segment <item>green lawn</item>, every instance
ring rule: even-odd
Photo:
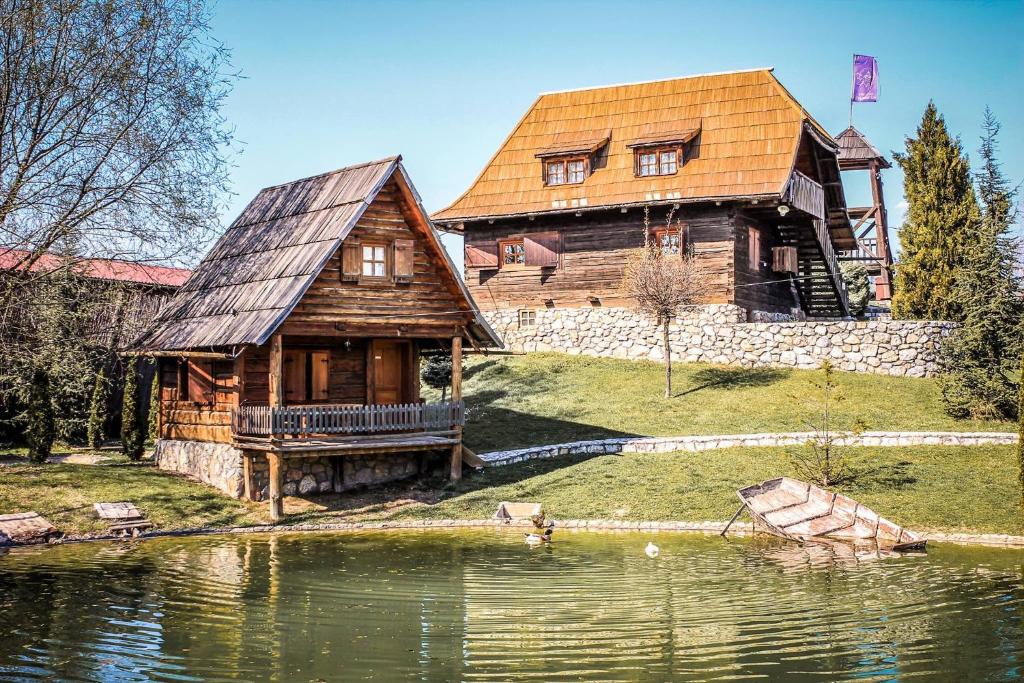
[[[99,465],[61,464],[31,465],[24,463],[0,464],[0,514],[33,510],[47,518],[59,529],[67,533],[84,534],[105,531],[106,525],[97,520],[92,505],[96,502],[132,501],[158,528],[169,529],[202,526],[224,526],[261,523],[265,506],[248,505],[230,498],[207,486],[163,472],[148,464],[130,464],[118,457],[112,463]]]
[[[532,461],[470,473],[456,485],[437,480],[399,484],[351,494],[286,499],[287,524],[396,519],[488,519],[502,500],[540,501],[553,517],[587,519],[726,521],[737,508],[736,489],[775,476],[794,473],[785,448],[735,448],[699,453],[645,454],[567,457]],[[1017,489],[1014,448],[993,447],[848,448],[852,466],[861,473],[855,483],[840,489],[896,522],[918,529],[1023,534],[1024,528]],[[161,529],[267,524],[267,505],[236,502],[214,489],[145,465],[117,462],[102,465],[0,465],[0,513],[36,509],[66,533],[81,534],[103,531],[92,510],[92,502],[131,500]]]
[[[821,372],[796,370],[730,368],[700,364],[675,364],[674,397],[663,399],[663,365],[650,362],[576,357],[553,353],[522,356],[473,356],[467,361],[464,394],[470,411],[466,434],[467,445],[479,452],[584,439],[631,435],[669,435],[807,431],[808,399],[811,383]],[[1016,431],[1012,422],[957,421],[945,415],[936,379],[890,377],[852,373],[837,373],[845,399],[839,411],[848,419],[861,417],[869,430]]]
[[[588,519],[726,521],[739,506],[735,490],[767,478],[794,473],[785,448],[737,448],[697,453],[645,454],[568,457],[531,461],[471,474],[458,484],[448,498],[434,504],[411,505],[394,512],[379,512],[383,517],[479,519],[492,516],[500,500],[542,501],[549,515],[561,518]],[[847,452],[852,466],[861,473],[854,483],[839,489],[896,522],[916,529],[1024,534],[1024,519],[1019,502],[1013,447],[979,447],[850,448]]]

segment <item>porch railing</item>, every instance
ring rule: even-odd
[[[232,432],[237,435],[255,436],[329,434],[348,434],[352,435],[411,431],[442,431],[465,425],[465,407],[462,401],[452,402],[367,405],[322,405],[271,407],[264,405],[243,405],[232,412]]]

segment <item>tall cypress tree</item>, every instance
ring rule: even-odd
[[[930,101],[914,136],[905,139],[905,153],[895,153],[894,157],[904,172],[904,193],[909,205],[907,217],[899,231],[901,255],[896,273],[892,316],[907,319],[933,319],[959,321],[963,319],[962,309],[954,294],[956,280],[963,266],[967,247],[976,234],[979,218],[977,202],[971,180],[969,162],[958,139],[950,136],[943,118]]]
[[[122,424],[121,429],[122,451],[131,461],[137,461],[141,459],[144,453],[146,431],[143,418],[139,413],[140,392],[138,378],[138,356],[131,358],[126,368],[122,410]]]
[[[1014,197],[1016,191],[1003,175],[998,158],[998,137],[1000,125],[990,110],[985,109],[980,151],[981,168],[976,177],[977,193],[981,203],[981,215],[976,231],[966,248],[964,263],[957,274],[953,295],[963,311],[962,325],[942,345],[942,359],[945,371],[941,381],[947,411],[955,417],[1012,418],[1017,414],[1017,378],[1024,308],[1020,286],[1014,271],[1016,254],[1009,232],[1015,218]]]
[[[28,447],[28,459],[32,462],[38,464],[45,463],[50,456],[55,438],[55,420],[48,373],[43,369],[37,368],[33,373],[26,414],[27,420],[26,439]]]
[[[105,428],[107,420],[107,410],[109,398],[108,382],[103,368],[101,366],[95,376],[94,385],[87,428],[88,447],[95,449],[101,446],[105,438]]]

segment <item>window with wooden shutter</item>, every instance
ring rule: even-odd
[[[344,240],[342,247],[342,281],[355,282],[359,281],[362,265],[360,245],[359,239],[349,239]]]
[[[498,251],[498,242],[495,241],[476,244],[465,244],[465,264],[467,268],[490,269],[497,269],[499,264]]]
[[[329,397],[330,351],[314,351],[311,354],[311,401],[327,401]]]
[[[212,370],[212,362],[190,359],[187,363],[187,400],[194,402],[213,404],[215,399],[214,388],[214,378]]]
[[[301,351],[289,350],[284,352],[283,359],[283,381],[284,399],[286,403],[302,402],[307,400],[306,389],[306,353]]]
[[[554,268],[559,265],[560,234],[556,232],[534,234],[524,237],[525,265],[537,267]]]
[[[415,240],[407,239],[397,239],[394,243],[394,256],[393,260],[394,274],[395,281],[401,283],[407,283],[413,281],[414,271],[414,258]]]

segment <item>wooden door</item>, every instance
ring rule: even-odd
[[[406,356],[408,352],[408,342],[375,340],[372,345],[371,359],[373,366],[371,375],[372,386],[371,397],[373,402],[377,404],[385,404],[404,403],[408,401],[406,394]]]

